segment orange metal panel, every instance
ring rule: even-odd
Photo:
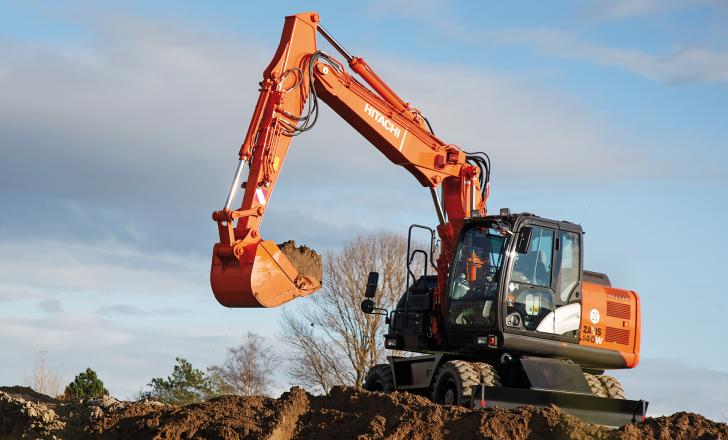
[[[579,344],[596,348],[618,351],[624,358],[627,367],[632,368],[636,366],[639,360],[640,318],[640,308],[639,297],[636,292],[589,283],[583,283],[581,323]]]

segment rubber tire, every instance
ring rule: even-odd
[[[432,397],[432,401],[439,404],[450,405],[459,405],[469,407],[471,403],[472,387],[480,383],[482,375],[486,385],[496,386],[500,386],[499,378],[496,371],[489,364],[481,363],[472,363],[460,360],[447,361],[439,367],[437,374],[433,382]]]
[[[609,398],[618,399],[625,399],[625,393],[623,388],[620,382],[615,378],[611,376],[605,375],[596,376],[605,389],[606,393]]]
[[[584,373],[585,378],[591,390],[593,395],[600,397],[608,397],[607,391],[602,383],[597,376],[588,373]]]
[[[393,375],[390,364],[377,364],[368,371],[363,384],[363,388],[369,391],[390,392],[394,391],[395,387]]]
[[[492,365],[485,363],[477,363],[473,362],[475,363],[471,363],[476,369],[480,375],[478,383],[488,386],[501,386],[500,379],[499,375],[496,369]]]

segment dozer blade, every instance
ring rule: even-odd
[[[471,404],[472,408],[497,407],[508,409],[529,405],[537,407],[544,407],[550,404],[554,404],[567,413],[587,422],[612,427],[620,427],[627,424],[643,422],[647,411],[648,402],[641,400],[632,400],[604,398],[591,395],[558,391],[498,387],[475,385],[472,389],[472,397]]]
[[[216,244],[213,250],[211,273],[211,286],[218,303],[228,307],[276,307],[295,298],[308,295],[319,289],[321,285],[320,272],[314,276],[296,268],[277,245],[272,241],[263,241],[247,246],[239,258],[233,255],[220,255],[221,244]]]

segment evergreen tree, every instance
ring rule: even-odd
[[[166,378],[153,378],[148,385],[152,389],[140,394],[144,398],[151,398],[166,403],[181,405],[200,402],[217,395],[216,388],[211,378],[207,377],[203,371],[195,368],[185,359],[181,358],[176,358],[177,363],[174,367],[172,375]]]
[[[94,398],[101,397],[110,393],[106,390],[103,383],[98,377],[95,371],[89,368],[88,368],[83,372],[79,373],[75,378],[65,389],[63,396],[67,399]]]

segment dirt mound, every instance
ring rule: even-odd
[[[53,408],[49,407],[55,399],[36,393],[26,387],[9,387],[2,390],[11,390],[13,394],[0,390],[0,438],[25,438],[50,439],[54,438],[53,433],[64,429],[65,425]]]
[[[609,431],[597,426],[585,424],[577,419],[564,414],[556,407],[541,409],[526,407],[513,410],[491,409],[476,411],[461,407],[434,405],[426,398],[406,393],[372,393],[359,389],[343,387],[335,387],[328,396],[310,396],[311,409],[297,433],[303,439],[320,438],[322,432],[325,438],[390,439],[533,439],[559,438],[590,439],[605,438]]]
[[[275,440],[298,439],[460,439],[607,439],[728,439],[728,425],[710,421],[697,414],[678,413],[668,417],[649,418],[642,425],[629,425],[616,430],[588,424],[566,414],[553,405],[545,408],[524,407],[513,410],[489,409],[477,411],[459,407],[434,405],[426,398],[406,393],[373,393],[350,387],[335,387],[327,396],[313,396],[296,386],[278,398],[225,396],[203,403],[180,407],[151,401],[125,402],[108,397],[81,401],[58,401],[21,388],[0,388],[0,438],[79,439],[260,439]],[[23,396],[31,397],[36,401],[26,400]]]
[[[11,387],[0,387],[0,392],[4,392],[10,395],[17,397],[36,403],[58,403],[58,400],[43,394],[36,392],[32,388],[23,386],[13,386]]]
[[[649,418],[642,425],[628,425],[620,429],[620,439],[633,439],[656,440],[660,439],[687,440],[699,439],[703,440],[714,439],[728,439],[728,425],[709,420],[700,415],[692,413],[680,412],[669,416]]]
[[[320,282],[323,278],[323,268],[321,256],[314,250],[306,246],[296,246],[296,241],[290,240],[277,245],[286,256],[293,266],[303,275],[315,278]]]

